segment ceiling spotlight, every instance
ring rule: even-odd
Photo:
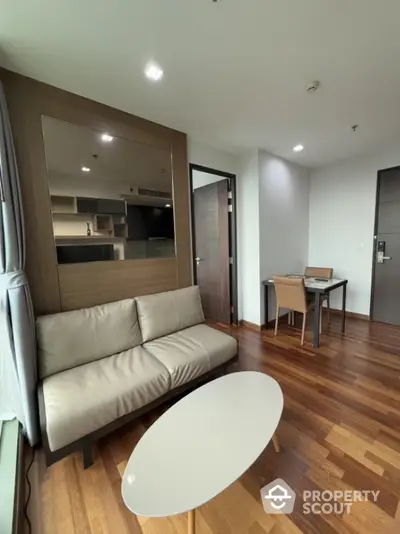
[[[101,137],[102,141],[107,142],[111,142],[113,140],[113,136],[110,135],[106,133],[103,133]]]
[[[166,204],[165,206],[166,208],[170,208],[172,206],[170,204]]]
[[[90,168],[86,166],[82,166],[81,169],[83,172],[90,172],[91,169]]]
[[[295,146],[294,145],[293,150],[295,152],[300,152],[304,150],[304,146],[300,144],[299,144]]]
[[[153,81],[159,81],[162,79],[163,75],[163,71],[159,66],[154,63],[149,63],[146,67],[144,71],[147,78]]]

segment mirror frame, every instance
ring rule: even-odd
[[[80,308],[131,297],[138,295],[170,290],[191,285],[192,279],[187,141],[186,134],[168,128],[37,81],[0,68],[0,75],[6,96],[15,145],[24,207],[26,238],[26,268],[36,314],[44,314]],[[92,264],[57,265],[56,250],[54,241],[41,118],[42,114],[59,120],[68,122],[154,146],[168,149],[171,155],[176,257],[172,259],[115,261]]]

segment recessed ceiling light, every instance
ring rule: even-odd
[[[106,133],[103,133],[101,137],[102,141],[107,142],[111,142],[113,140],[113,136],[110,135]]]
[[[304,147],[303,145],[299,144],[293,147],[293,149],[294,152],[299,152],[303,151]]]
[[[170,208],[172,206],[170,204],[166,204],[165,206],[166,208]]]
[[[90,172],[91,169],[90,168],[86,166],[82,166],[81,169],[83,172]]]
[[[159,81],[162,79],[163,75],[163,71],[157,64],[153,63],[149,63],[146,67],[144,71],[147,78],[153,81]]]

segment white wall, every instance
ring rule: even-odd
[[[192,179],[192,186],[193,190],[205,186],[227,179],[218,175],[205,172],[197,170],[193,170]]]
[[[239,306],[238,314],[239,318],[258,325],[264,322],[263,290],[261,284],[262,280],[275,274],[291,272],[303,272],[308,260],[309,182],[307,170],[273,156],[263,151],[253,150],[239,157],[233,154],[210,147],[189,139],[188,144],[189,162],[235,174],[237,179],[238,282]],[[202,181],[208,177],[203,175],[195,178],[195,183],[205,185]],[[274,306],[271,306],[270,319],[274,317]]]
[[[258,151],[254,150],[240,158],[240,176],[237,182],[238,240],[238,273],[239,295],[239,318],[257,324],[261,322],[260,309],[261,304],[260,297],[260,258],[259,215],[259,183],[258,160]]]
[[[314,265],[334,267],[334,276],[349,279],[347,291],[347,309],[352,312],[369,315],[370,305],[373,243],[377,174],[378,170],[400,165],[400,142],[369,155],[352,158],[311,172],[310,211],[309,263]],[[341,295],[339,291],[332,293],[332,306],[339,308],[341,304]]]
[[[260,273],[261,281],[276,274],[295,273],[303,273],[308,261],[309,217],[309,171],[306,169],[269,154],[263,151],[259,151],[259,173],[260,233]],[[275,317],[275,302],[272,298],[269,305],[269,320]],[[263,304],[261,310],[261,323],[265,322]],[[263,288],[261,288],[261,300],[263,303]]]
[[[200,143],[194,140],[189,137],[187,142],[188,158],[189,163],[200,165],[217,170],[234,174],[237,174],[240,166],[238,155]]]
[[[361,156],[342,161],[322,168],[311,170],[307,180],[308,171],[262,151],[253,151],[241,157],[188,140],[189,162],[237,174],[239,302],[239,317],[260,325],[264,320],[261,281],[275,273],[302,272],[306,265],[334,267],[334,276],[348,279],[347,310],[369,315],[371,285],[373,234],[377,172],[378,170],[400,165],[400,143],[394,144],[366,156]],[[339,308],[341,304],[341,291],[332,293],[332,306]],[[274,307],[270,306],[271,319],[274,315]]]

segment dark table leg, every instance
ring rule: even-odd
[[[346,308],[346,296],[347,284],[346,282],[343,286],[342,293],[342,309],[341,328],[341,332],[343,333],[345,332],[345,328]]]
[[[268,317],[269,319],[268,310],[268,291],[269,287],[266,285],[264,285],[264,312],[265,316],[264,321],[266,330],[268,327]]]
[[[319,292],[315,292],[315,299],[314,320],[314,339],[313,344],[314,348],[318,348],[319,346],[319,329],[320,315],[321,297]]]

